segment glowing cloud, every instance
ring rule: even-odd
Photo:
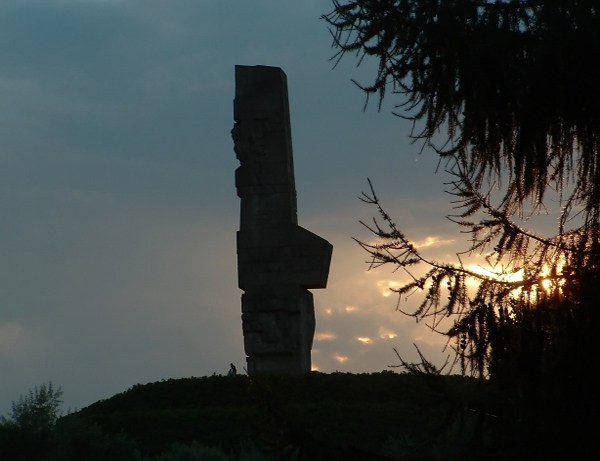
[[[453,239],[446,240],[442,240],[438,237],[434,236],[435,237],[427,237],[423,240],[418,242],[413,242],[413,245],[418,249],[436,246],[448,245],[456,241]]]
[[[380,280],[376,282],[376,284],[381,293],[383,297],[388,297],[394,293],[389,289],[391,288],[396,288],[402,285],[401,284],[401,283],[394,281],[384,280]]]
[[[372,344],[373,342],[373,340],[371,338],[367,337],[358,337],[357,340],[364,344]]]
[[[392,339],[396,337],[397,337],[397,335],[394,331],[387,329],[384,327],[380,327],[379,330],[379,337],[383,339]]]
[[[454,243],[456,241],[455,239],[441,240],[440,237],[434,236],[429,236],[424,239],[419,241],[410,241],[415,248],[419,249],[433,247],[437,247]],[[385,242],[383,239],[379,239],[368,242],[369,245],[377,245]]]
[[[315,341],[324,341],[337,339],[337,335],[333,333],[325,332],[323,333],[317,333],[315,336]]]
[[[471,264],[467,267],[470,271],[481,275],[487,277],[494,278],[498,280],[510,282],[514,282],[523,280],[523,270],[511,273],[503,273],[501,269],[490,268],[488,269],[476,264]]]
[[[347,356],[343,356],[338,353],[335,353],[333,356],[334,359],[338,361],[338,362],[342,364],[346,362],[348,359],[348,357]]]
[[[354,312],[358,310],[358,308],[354,306],[347,306],[343,309],[347,312]]]

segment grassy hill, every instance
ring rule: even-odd
[[[76,417],[98,425],[107,436],[126,436],[134,441],[143,456],[153,456],[166,451],[175,443],[189,444],[195,442],[214,447],[234,456],[239,454],[249,447],[266,453],[279,454],[288,452],[292,454],[304,453],[307,459],[428,459],[451,456],[464,448],[468,430],[451,423],[468,402],[474,402],[478,393],[474,381],[456,376],[444,377],[432,385],[413,375],[389,372],[362,374],[312,372],[298,375],[264,375],[252,381],[246,376],[229,377],[217,376],[166,380],[134,387],[109,399],[97,402],[68,417]]]
[[[596,448],[597,423],[588,420],[569,418],[559,419],[559,412],[547,422],[522,410],[511,396],[497,391],[488,383],[458,376],[418,375],[388,372],[361,374],[313,372],[293,375],[260,375],[254,378],[217,376],[166,380],[132,387],[124,392],[54,421],[39,420],[45,413],[37,400],[28,401],[28,420],[0,420],[0,461],[209,461],[292,460],[303,461],[340,460],[510,460],[589,459]],[[553,415],[551,405],[546,414]]]

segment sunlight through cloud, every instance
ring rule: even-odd
[[[501,269],[490,268],[488,269],[476,264],[471,264],[467,267],[470,271],[476,273],[485,277],[493,278],[501,281],[512,282],[517,282],[523,280],[524,273],[522,269],[516,272],[509,272],[503,273]],[[472,282],[477,284],[479,282]]]
[[[543,278],[540,283],[541,287],[547,292],[550,292],[553,288],[558,287],[563,287],[567,280],[563,279],[553,280],[551,276],[553,271],[552,268],[545,264],[542,269],[542,277],[547,276],[549,278]],[[556,266],[556,270],[554,275],[558,274],[562,274],[563,269],[565,265],[564,258],[563,260],[558,261]]]
[[[376,284],[381,293],[383,297],[388,297],[395,293],[390,289],[393,288],[397,288],[401,286],[401,283],[394,281],[385,280],[381,280],[376,282]]]
[[[333,358],[337,361],[342,364],[346,362],[348,359],[348,357],[346,356],[340,355],[339,353],[335,353],[333,356]]]
[[[383,339],[392,339],[396,337],[397,337],[397,335],[394,331],[387,329],[384,327],[380,327],[379,330],[379,337]]]
[[[315,341],[324,341],[337,339],[337,335],[333,334],[335,333],[323,332],[325,333],[317,333],[315,336]]]
[[[432,237],[426,237],[425,239],[418,242],[413,242],[413,245],[418,249],[427,248],[429,247],[446,245],[456,242],[454,239],[444,240],[440,240],[440,238],[436,236]]]

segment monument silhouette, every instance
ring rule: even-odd
[[[326,287],[332,251],[330,243],[298,225],[296,196],[286,74],[280,68],[263,66],[235,66],[234,126],[232,134],[236,156],[240,163],[235,173],[236,194],[241,198],[240,229],[237,234],[238,277],[239,287],[245,292],[242,296],[242,328],[249,372],[306,372],[311,370],[311,351],[315,328],[314,300],[310,289]]]

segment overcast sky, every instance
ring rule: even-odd
[[[350,237],[371,238],[357,220],[369,220],[374,211],[357,199],[371,177],[385,205],[408,236],[422,243],[431,242],[430,253],[439,258],[451,257],[461,236],[445,218],[451,198],[443,193],[446,176],[435,174],[436,156],[409,144],[410,123],[390,114],[396,99],[390,98],[379,113],[373,103],[363,113],[364,96],[349,79],[355,78],[368,84],[376,68],[367,64],[357,69],[349,57],[333,70],[331,40],[325,22],[318,17],[332,8],[329,0],[278,1],[272,0],[2,0],[0,10],[0,415],[9,412],[11,400],[48,380],[63,387],[65,407],[80,408],[123,391],[137,383],[226,372],[230,361],[244,368],[239,289],[237,285],[235,237],[240,212],[233,179],[237,163],[230,134],[233,123],[234,64],[281,66],[288,80],[300,225],[330,241],[335,246],[327,290],[314,290],[318,321],[312,361],[318,371],[376,372],[398,363],[393,348],[414,359],[414,342],[433,357],[442,355],[443,339],[395,311],[396,299],[387,289],[404,277],[384,268],[366,273],[366,255]]]

